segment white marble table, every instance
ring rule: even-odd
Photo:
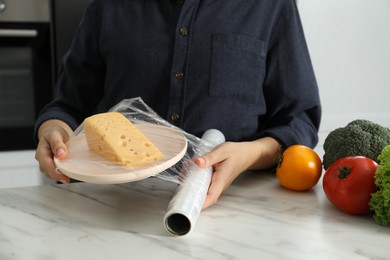
[[[390,259],[390,227],[382,227],[374,223],[370,216],[362,217],[349,216],[338,211],[325,198],[320,183],[310,192],[292,192],[281,187],[271,173],[247,173],[234,183],[216,205],[202,212],[194,230],[185,236],[172,236],[164,229],[163,217],[176,188],[175,184],[156,178],[120,185],[97,185],[81,183],[0,189],[0,259],[124,259],[268,259]]]

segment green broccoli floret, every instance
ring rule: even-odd
[[[378,162],[378,156],[386,145],[390,145],[390,129],[375,123],[368,120],[359,119],[351,122],[344,127],[338,128],[329,133],[324,142],[323,149],[324,147],[323,165],[325,170],[338,159],[348,156],[354,156],[359,155],[368,157]]]
[[[375,183],[378,188],[377,192],[373,193],[370,202],[370,208],[374,213],[374,221],[380,225],[390,225],[390,144],[384,148],[379,156],[378,155],[379,165],[375,174]]]

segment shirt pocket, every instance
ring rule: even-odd
[[[212,46],[209,93],[210,97],[227,97],[245,100],[247,102],[258,102],[262,95],[262,86],[264,79],[265,71],[266,43],[263,41],[243,35],[225,34],[213,34],[212,41]]]

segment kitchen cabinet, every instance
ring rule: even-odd
[[[51,25],[49,3],[50,0],[0,0],[0,151],[16,151],[30,149],[34,149],[35,143],[32,137],[34,129],[34,122],[41,109],[52,99],[52,94],[53,90],[51,72],[52,65],[51,38]]]

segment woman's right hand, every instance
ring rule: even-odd
[[[37,148],[35,155],[35,159],[38,161],[40,170],[43,173],[49,178],[54,179],[60,182],[65,183],[69,183],[70,178],[64,175],[56,169],[54,162],[54,156],[59,159],[65,158],[67,154],[67,148],[65,144],[68,141],[69,137],[73,131],[67,124],[59,120],[54,119],[44,122],[40,127],[38,133],[39,142]]]

